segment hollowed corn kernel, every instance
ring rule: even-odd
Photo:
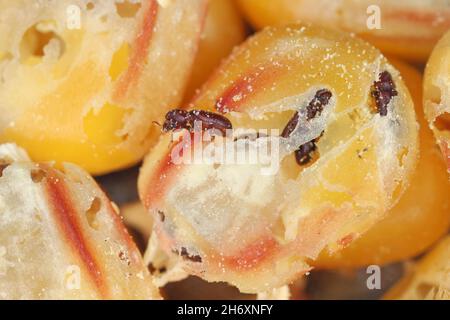
[[[88,174],[75,165],[65,164],[61,171],[51,165],[34,163],[30,161],[25,151],[12,144],[2,144],[0,148],[0,267],[1,274],[0,293],[1,299],[159,299],[160,295],[135,245],[124,226],[114,206]]]
[[[50,5],[42,2],[30,7],[26,0],[16,1],[4,1],[0,3],[0,51],[3,57],[0,66],[0,110],[2,114],[0,121],[0,142],[15,142],[26,148],[32,158],[38,161],[69,161],[77,164],[94,174],[102,174],[132,165],[139,161],[158,136],[159,129],[154,123],[162,120],[169,107],[175,106],[180,103],[195,55],[206,10],[206,0],[175,0],[163,8],[156,0],[144,1],[79,1],[76,6],[70,1],[59,1]]]

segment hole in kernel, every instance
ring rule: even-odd
[[[86,211],[86,216],[88,224],[94,229],[97,230],[99,229],[99,224],[97,219],[97,215],[101,208],[101,202],[100,198],[96,197],[95,197],[91,204],[90,208]]]
[[[32,181],[35,183],[40,183],[46,176],[46,171],[43,170],[43,169],[37,168],[39,169],[35,169],[31,170],[31,173],[30,173]]]
[[[450,131],[450,113],[446,112],[444,112],[444,113],[438,116],[435,120],[434,124],[436,128],[440,131]]]
[[[409,149],[407,147],[403,147],[397,154],[397,158],[400,166],[403,167],[404,165],[404,161],[409,152]]]
[[[427,283],[422,283],[417,286],[416,291],[420,299],[424,299],[431,295],[432,293],[437,291],[437,287],[434,285]]]
[[[126,0],[122,2],[116,2],[116,10],[119,16],[123,18],[130,18],[135,17],[137,13],[141,7],[141,3],[133,3],[127,0]]]
[[[441,89],[437,86],[433,85],[430,85],[428,88],[427,93],[428,99],[432,102],[438,105],[441,103],[442,97],[442,93]]]
[[[50,30],[52,23],[50,22],[40,22],[29,28],[23,35],[20,45],[20,54],[21,62],[32,65],[40,62],[43,57],[47,54],[53,54],[56,59],[60,58],[63,54],[65,50],[65,43],[57,34]]]
[[[3,171],[10,165],[7,163],[2,163],[0,160],[0,177],[4,176],[3,175]]]

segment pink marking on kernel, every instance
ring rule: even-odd
[[[350,245],[353,241],[355,237],[354,234],[349,234],[345,236],[338,241],[338,244],[344,248]]]
[[[268,237],[257,241],[243,249],[238,253],[231,257],[226,257],[224,263],[231,269],[242,271],[249,270],[256,268],[274,256],[279,247],[279,245],[275,239],[270,237]]]
[[[163,200],[169,186],[173,184],[179,171],[183,166],[182,164],[175,164],[172,159],[172,155],[174,148],[178,146],[178,143],[184,143],[181,136],[179,142],[172,142],[168,149],[166,154],[163,156],[153,174],[147,184],[146,191],[144,198],[144,206],[148,209],[152,209],[156,208],[158,203]],[[179,155],[181,159],[183,156],[183,148],[181,148]],[[193,144],[193,134],[191,134],[191,141]]]
[[[142,25],[139,29],[133,44],[133,51],[130,60],[129,66],[124,75],[120,77],[114,96],[115,99],[120,100],[126,96],[131,86],[138,80],[147,57],[157,18],[158,8],[158,4],[156,0],[150,0],[148,8],[143,17]]]
[[[444,155],[444,159],[446,163],[449,173],[450,171],[450,144],[446,141],[442,141],[440,146],[443,154]]]
[[[67,240],[67,243],[77,255],[93,281],[101,297],[108,298],[108,289],[99,264],[96,260],[94,251],[89,246],[88,240],[84,236],[76,207],[70,196],[70,192],[64,180],[62,175],[58,173],[55,169],[47,168],[47,177],[45,186],[46,190],[46,195],[51,208],[52,213]]]
[[[232,111],[239,111],[239,110],[247,99],[261,92],[261,88],[268,84],[281,74],[282,67],[271,64],[254,68],[250,73],[243,76],[234,81],[232,85],[225,90],[216,100],[215,108],[220,112],[225,113]]]
[[[432,24],[438,23],[445,26],[450,26],[450,10],[444,10],[437,12],[430,12],[415,10],[388,10],[385,14],[385,19],[400,20],[411,21],[415,23],[419,23],[430,27],[434,25]]]

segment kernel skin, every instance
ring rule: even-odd
[[[445,161],[450,175],[450,30],[439,42],[434,49],[425,69],[424,80],[424,98],[423,102],[425,115],[430,127],[433,131]]]
[[[400,200],[390,211],[383,220],[379,222],[366,233],[351,243],[347,243],[343,250],[331,255],[325,249],[316,261],[312,262],[315,267],[328,269],[348,267],[355,268],[373,264],[382,265],[396,262],[414,257],[422,253],[432,245],[448,231],[450,223],[450,183],[445,174],[446,166],[436,147],[433,135],[425,119],[422,107],[422,76],[416,69],[398,60],[390,58],[390,62],[399,70],[414,100],[416,113],[420,124],[420,158],[416,169],[411,179],[411,183]]]
[[[8,300],[48,300],[63,299],[67,300],[128,299],[161,299],[160,294],[136,246],[122,222],[117,209],[87,172],[72,164],[65,164],[61,171],[48,164],[38,164],[31,161],[24,150],[13,144],[1,144],[0,149],[0,162],[7,165],[0,176],[0,253],[1,269],[0,288],[1,298]]]
[[[246,29],[240,12],[234,2],[229,0],[209,0],[203,31],[200,37],[200,42],[191,73],[184,96],[183,105],[189,102],[196,92],[207,79],[212,72],[218,67],[221,61],[229,55],[234,47],[244,41],[246,37]]]
[[[388,292],[383,298],[386,300],[450,300],[450,237],[448,236],[439,241],[433,249],[417,262],[407,271],[405,276],[392,288]]]
[[[258,29],[271,25],[279,25],[296,22],[311,23],[326,27],[337,28],[350,32],[355,32],[387,54],[395,55],[401,58],[417,62],[425,62],[439,38],[450,28],[450,6],[442,1],[437,0],[429,1],[425,4],[415,4],[408,0],[393,1],[375,0],[346,0],[342,1],[326,0],[236,0],[245,15],[253,26]],[[368,11],[369,7],[375,5],[380,8],[380,17],[381,29],[368,29],[367,22],[374,14],[373,9]]]
[[[32,26],[36,19],[31,16],[32,10],[56,20],[55,32],[64,43],[64,51],[60,58],[31,56],[23,63],[17,55],[2,62],[5,81],[0,83],[0,109],[2,116],[0,123],[0,142],[15,142],[25,148],[35,161],[55,161],[59,164],[65,161],[76,163],[94,175],[103,174],[130,166],[140,161],[159,135],[159,128],[152,121],[161,121],[168,108],[180,104],[195,56],[206,11],[206,0],[174,0],[163,9],[156,0],[143,1],[134,18],[122,18],[116,11],[114,3],[108,0],[94,1],[94,9],[84,9],[89,1],[80,1],[83,17],[81,29],[72,30],[65,27],[67,1],[61,1],[49,8],[43,3],[23,10],[28,1],[0,1],[0,10],[4,23],[0,25],[1,33],[9,35],[0,40],[0,55],[19,46],[21,30]],[[18,25],[17,32],[8,32],[11,25]],[[19,14],[15,11],[28,12],[30,16]],[[104,12],[106,19],[99,19]]]
[[[417,158],[417,127],[412,99],[397,72],[377,50],[364,42],[340,33],[315,27],[294,25],[283,27],[265,29],[241,44],[209,79],[190,104],[189,108],[221,113],[231,121],[233,128],[277,128],[281,132],[298,108],[304,108],[319,89],[329,89],[333,95],[330,102],[312,123],[324,125],[315,129],[315,138],[325,131],[318,143],[319,159],[308,167],[298,166],[293,153],[282,159],[280,171],[273,177],[263,177],[250,165],[240,169],[222,165],[215,169],[211,166],[172,164],[170,153],[176,142],[171,142],[171,135],[166,133],[148,155],[141,170],[138,184],[140,197],[149,212],[156,215],[159,210],[163,212],[166,220],[162,223],[154,219],[161,246],[167,252],[187,248],[188,253],[202,258],[202,263],[186,261],[186,271],[210,281],[226,281],[236,286],[243,292],[260,292],[279,287],[301,276],[311,269],[307,261],[315,258],[326,245],[340,251],[339,240],[351,233],[362,234],[382,218],[397,201],[407,186]],[[384,69],[392,74],[399,95],[390,102],[387,118],[375,113],[370,101],[370,88]],[[406,147],[409,152],[400,160],[396,153]],[[358,154],[368,146],[363,158]],[[390,124],[397,128],[394,135]],[[384,157],[379,165],[378,156]],[[247,183],[253,187],[244,188]]]

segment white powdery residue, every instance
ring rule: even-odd
[[[234,102],[238,102],[238,101],[242,100],[243,96],[242,97],[242,93],[241,93],[234,95],[232,98],[232,99]]]

